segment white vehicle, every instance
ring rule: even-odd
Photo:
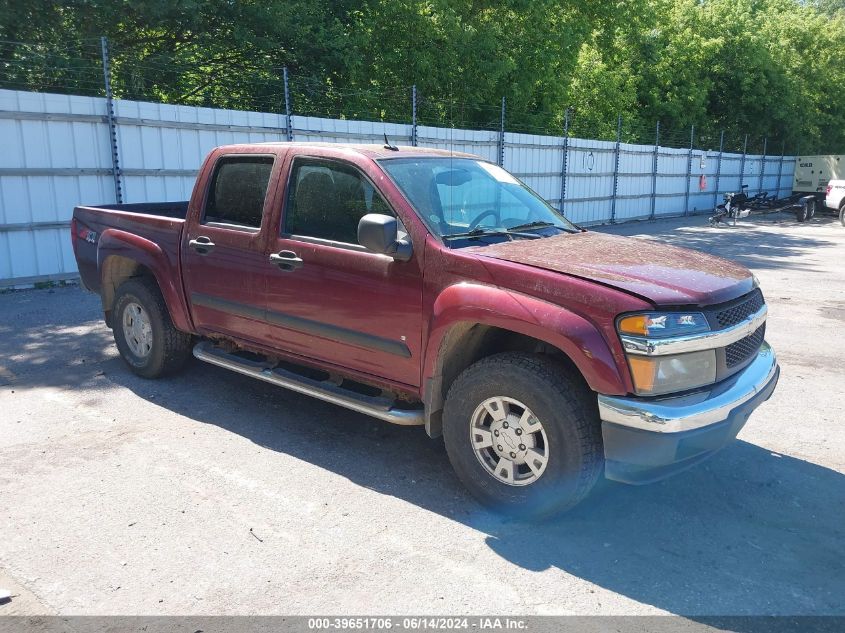
[[[826,190],[825,206],[835,211],[838,211],[840,220],[845,227],[845,180],[831,180],[828,184]]]

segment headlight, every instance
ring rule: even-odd
[[[651,355],[635,353],[651,340],[656,339],[662,340],[709,332],[711,328],[701,312],[650,312],[623,316],[617,322],[617,329],[622,336],[636,393],[643,395],[656,395],[682,391],[714,383],[716,379],[716,350],[708,350],[672,355]]]
[[[650,312],[641,314],[625,316],[619,319],[617,327],[620,333],[651,338],[669,338],[710,331],[709,325],[704,315],[698,312]]]
[[[714,349],[670,356],[645,356],[629,355],[628,360],[635,389],[639,395],[657,395],[682,391],[713,383],[716,379],[716,353]]]

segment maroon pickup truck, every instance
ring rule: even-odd
[[[772,394],[780,372],[774,353],[764,341],[767,308],[755,278],[745,267],[694,251],[582,230],[506,171],[475,156],[407,147],[280,143],[218,147],[204,160],[190,202],[76,207],[73,214],[72,239],[83,284],[101,296],[106,321],[130,370],[151,379],[178,370],[190,356],[396,424],[423,425],[432,438],[443,434],[448,455],[460,479],[482,502],[520,514],[547,514],[565,510],[585,498],[600,476],[629,483],[647,483],[697,463],[734,439],[752,411]]]

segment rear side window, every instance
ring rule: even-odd
[[[293,168],[289,195],[285,215],[284,231],[289,234],[318,238],[357,245],[357,229],[360,218],[370,212],[395,216],[395,214],[369,181],[354,167],[336,162],[307,159],[295,161]]]
[[[223,157],[216,164],[211,183],[202,223],[221,223],[254,228],[260,228],[264,203],[274,159],[266,156]]]

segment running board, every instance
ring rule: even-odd
[[[402,425],[424,425],[423,409],[397,409],[389,399],[361,394],[325,381],[321,381],[302,376],[280,367],[275,367],[269,362],[255,361],[240,357],[216,347],[207,340],[197,344],[193,349],[193,354],[197,359],[310,396],[392,423]]]

